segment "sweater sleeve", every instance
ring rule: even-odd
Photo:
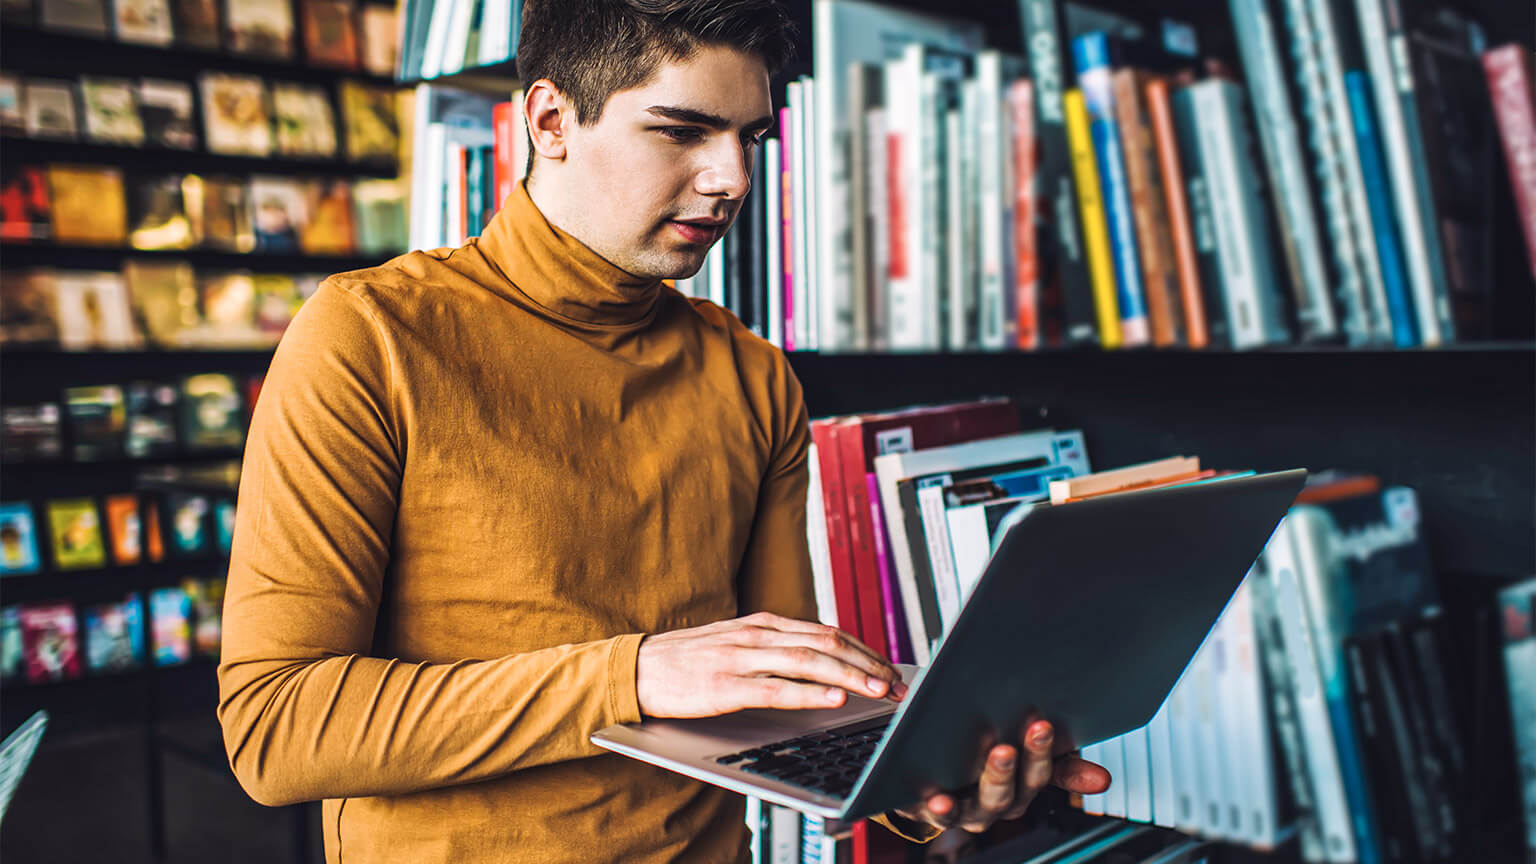
[[[399,794],[482,780],[522,768],[598,754],[587,736],[608,724],[639,721],[634,675],[640,633],[509,656],[430,663],[370,655],[378,609],[389,570],[391,540],[407,443],[396,406],[393,351],[372,304],[351,289],[332,280],[304,305],[278,348],[258,400],[245,453],[225,606],[218,711],[231,768],[246,791],[262,804],[279,805],[314,799]]]

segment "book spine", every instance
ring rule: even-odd
[[[1004,87],[1000,55],[995,51],[986,51],[977,56],[976,67],[978,114],[979,201],[980,213],[980,276],[978,306],[978,337],[980,348],[1000,350],[1008,346],[1007,319],[1007,256],[1008,252],[1007,211],[1011,206],[1011,198],[1005,191],[1005,169],[1007,132],[1004,114]]]
[[[883,648],[884,611],[881,599],[867,489],[865,485],[866,467],[872,462],[865,448],[863,430],[859,423],[837,427],[836,439],[840,450],[840,459],[843,478],[842,501],[846,513],[847,539],[849,545],[856,606],[857,635],[869,646],[888,658]]]
[[[1025,349],[1034,349],[1046,344],[1059,343],[1059,335],[1053,335],[1051,322],[1055,319],[1054,311],[1047,306],[1041,288],[1037,228],[1036,196],[1034,192],[1038,159],[1033,106],[1034,95],[1032,83],[1025,78],[1009,83],[1007,90],[1007,116],[1010,128],[1013,199],[1013,225],[1012,238],[1015,266],[1014,290],[1017,328],[1016,346]]]
[[[513,160],[516,149],[515,136],[518,132],[517,113],[521,108],[521,104],[514,102],[498,103],[493,110],[494,158],[495,169],[494,174],[495,201],[498,208],[511,196],[517,173]]]
[[[1417,782],[1398,773],[1391,731],[1377,684],[1373,665],[1366,655],[1371,637],[1357,634],[1346,638],[1344,644],[1344,657],[1353,705],[1360,732],[1362,752],[1368,773],[1379,792],[1378,799],[1381,828],[1382,859],[1393,864],[1416,859],[1404,832],[1411,832],[1412,819],[1406,799],[1410,782]]]
[[[1393,620],[1383,631],[1383,647],[1388,671],[1393,673],[1413,742],[1412,751],[1419,777],[1418,790],[1422,797],[1423,817],[1414,821],[1430,844],[1425,847],[1426,857],[1449,859],[1455,855],[1454,842],[1457,830],[1455,807],[1450,796],[1452,779],[1432,727],[1431,713],[1433,709],[1407,636],[1399,622]]]
[[[1203,736],[1218,758],[1207,762],[1211,794],[1209,802],[1209,830],[1215,836],[1246,843],[1252,841],[1245,833],[1242,815],[1245,805],[1247,762],[1250,755],[1242,751],[1240,733],[1242,716],[1237,684],[1237,670],[1234,660],[1232,632],[1234,619],[1230,602],[1210,632],[1202,650],[1205,688],[1202,716],[1205,732]]]
[[[838,440],[838,420],[818,420],[811,424],[812,438],[817,447],[830,561],[832,574],[837,625],[842,629],[859,638],[863,638],[852,566],[852,553],[846,508],[846,495],[841,460],[841,446]]]
[[[782,226],[781,256],[783,280],[781,295],[783,343],[784,351],[795,351],[800,344],[795,323],[795,285],[798,271],[795,208],[797,200],[794,177],[795,146],[793,113],[787,105],[779,111],[779,124],[782,138],[781,157],[781,202],[780,211]]]
[[[869,351],[870,321],[870,301],[873,285],[871,236],[873,192],[869,164],[870,156],[868,110],[882,101],[878,66],[855,62],[848,65],[845,71],[847,84],[846,157],[840,152],[832,154],[823,164],[844,165],[842,182],[848,192],[833,192],[839,202],[845,194],[850,207],[846,222],[847,248],[833,250],[832,255],[846,255],[849,302],[849,350]],[[839,219],[843,217],[828,213],[830,219]]]
[[[1336,142],[1344,193],[1347,202],[1348,224],[1353,230],[1359,271],[1363,280],[1363,302],[1370,343],[1382,344],[1392,343],[1394,335],[1377,241],[1379,229],[1376,225],[1377,217],[1369,203],[1354,116],[1347,92],[1346,75],[1354,69],[1345,69],[1346,49],[1353,64],[1358,51],[1354,46],[1355,36],[1336,6],[1336,0],[1305,0],[1306,9],[1300,13],[1315,36],[1323,89],[1322,109],[1330,119],[1330,129]]]
[[[807,497],[807,523],[808,543],[812,565],[814,594],[816,603],[817,619],[820,623],[838,627],[835,580],[833,574],[827,526],[826,503],[821,468],[820,449],[814,440],[809,446],[807,459],[809,479]]]
[[[973,77],[961,83],[960,130],[954,140],[953,151],[958,151],[960,163],[959,183],[954,185],[960,209],[951,222],[959,233],[951,237],[952,278],[959,281],[951,286],[951,319],[956,325],[952,346],[963,349],[979,348],[980,252],[978,237],[980,221],[979,204],[981,198],[979,162],[981,146],[978,135],[968,133],[978,127],[980,115],[979,84]]]
[[[890,144],[887,132],[886,111],[882,106],[866,111],[868,159],[866,187],[869,191],[869,236],[868,319],[865,345],[868,350],[877,351],[888,347],[889,320],[888,307],[892,228],[890,223],[895,199],[888,184],[888,170],[887,161]]]
[[[1241,90],[1229,82],[1213,80],[1194,85],[1207,181],[1227,303],[1227,315],[1232,346],[1239,350],[1289,341],[1269,243],[1269,227],[1254,173],[1253,149],[1245,121]]]
[[[1389,756],[1395,763],[1393,776],[1400,784],[1394,791],[1401,795],[1404,807],[1398,814],[1404,821],[1397,835],[1402,839],[1404,856],[1410,860],[1451,860],[1442,849],[1430,796],[1432,779],[1423,773],[1420,744],[1414,730],[1410,700],[1383,638],[1371,642],[1372,679],[1377,686],[1381,710],[1379,717],[1387,728],[1391,749]]]
[[[1170,700],[1166,700],[1146,726],[1149,754],[1152,806],[1150,821],[1157,825],[1168,828],[1175,828],[1177,815],[1177,783],[1170,714]]]
[[[943,495],[945,479],[934,478],[918,489],[917,498],[921,519],[921,532],[926,544],[924,556],[929,563],[941,620],[941,631],[946,634],[957,620],[964,599],[960,593]]]
[[[802,200],[800,214],[804,220],[803,247],[806,279],[802,280],[806,328],[806,347],[812,350],[820,348],[825,337],[829,349],[839,347],[836,338],[835,305],[837,294],[819,280],[821,274],[820,223],[822,218],[821,188],[818,182],[822,152],[818,146],[818,88],[816,78],[802,75],[800,141],[802,148]]]
[[[965,174],[963,108],[951,108],[945,115],[945,137],[948,143],[945,152],[946,195],[945,206],[947,218],[943,223],[946,273],[944,282],[947,293],[943,346],[949,350],[962,350],[968,346],[966,290],[968,286],[965,269],[971,257],[964,252],[968,236],[965,231]]]
[[[790,179],[791,183],[794,276],[791,295],[785,298],[794,327],[794,350],[813,350],[812,324],[818,311],[810,303],[810,288],[813,278],[811,243],[814,236],[810,231],[809,221],[812,210],[809,165],[810,155],[807,136],[805,81],[804,77],[788,85],[786,100],[792,120],[789,132],[792,144]]]
[[[1123,68],[1114,70],[1112,82],[1140,259],[1152,344],[1161,348],[1184,343],[1183,324],[1168,219],[1164,206],[1161,180],[1155,167],[1156,156],[1142,93],[1142,84],[1146,76],[1137,69]]]
[[[1170,241],[1178,283],[1178,294],[1184,314],[1184,331],[1189,348],[1198,349],[1209,347],[1210,341],[1198,259],[1185,188],[1186,181],[1175,130],[1169,86],[1166,80],[1154,78],[1147,82],[1144,95],[1160,173]]]
[[[1483,62],[1510,179],[1519,213],[1526,249],[1533,275],[1536,275],[1536,88],[1532,85],[1536,76],[1530,50],[1519,44],[1509,44],[1483,54]]]
[[[1113,95],[1108,36],[1102,33],[1089,33],[1074,40],[1074,55],[1078,72],[1078,81],[1090,119],[1090,129],[1099,173],[1117,290],[1116,297],[1121,324],[1122,343],[1128,347],[1146,346],[1150,340],[1137,244]]]
[[[1072,89],[1064,95],[1064,107],[1073,163],[1075,182],[1087,260],[1089,265],[1100,344],[1107,350],[1122,347],[1120,319],[1115,292],[1115,283],[1102,197],[1085,104],[1080,90]]]
[[[948,223],[948,146],[947,133],[950,84],[936,73],[928,72],[922,76],[921,183],[926,206],[921,212],[922,271],[919,282],[921,297],[921,317],[924,345],[930,349],[939,350],[945,347],[949,298],[947,260],[948,239],[945,227]]]
[[[1411,347],[1418,344],[1417,321],[1403,260],[1396,221],[1393,215],[1391,193],[1383,164],[1368,80],[1363,72],[1351,71],[1346,74],[1346,86],[1357,135],[1357,143],[1367,200],[1372,212],[1372,224],[1376,233],[1376,242],[1394,345],[1398,347]]]
[[[1194,247],[1206,322],[1209,347],[1224,349],[1231,346],[1218,244],[1216,240],[1210,192],[1194,95],[1187,87],[1173,93],[1172,102],[1175,134],[1182,159],[1190,233]]]
[[[1042,294],[1059,296],[1062,312],[1062,339],[1067,344],[1098,344],[1100,336],[1096,322],[1093,284],[1080,227],[1079,199],[1074,184],[1072,149],[1068,137],[1063,97],[1067,70],[1062,0],[1021,0],[1021,19],[1035,94],[1036,139],[1039,158],[1035,164],[1036,188],[1040,200],[1036,210],[1037,253],[1040,259],[1039,274]]]
[[[889,539],[876,474],[871,472],[866,474],[866,489],[870,504],[872,528],[883,613],[883,633],[888,656],[894,663],[913,663],[912,652],[907,643],[905,622],[899,589],[889,553]]]
[[[1152,785],[1154,781],[1151,765],[1151,755],[1147,731],[1145,727],[1132,730],[1121,736],[1124,767],[1126,806],[1125,815],[1128,820],[1146,823],[1151,822],[1153,817]]]
[[[1229,603],[1229,613],[1233,616],[1231,634],[1232,663],[1236,670],[1237,703],[1241,719],[1238,728],[1246,784],[1242,799],[1245,806],[1242,815],[1243,833],[1256,848],[1271,849],[1278,845],[1282,837],[1277,792],[1279,783],[1271,745],[1272,731],[1267,711],[1261,664],[1257,642],[1257,622],[1254,610],[1254,573],[1252,569]]]
[[[1443,255],[1420,128],[1404,25],[1396,0],[1354,0],[1356,9],[1390,178],[1413,297],[1421,344],[1432,347],[1454,339]]]
[[[781,207],[784,193],[784,181],[782,167],[782,142],[776,137],[765,142],[763,158],[765,165],[765,185],[761,191],[764,198],[764,219],[760,244],[765,249],[766,282],[763,286],[764,319],[762,319],[764,338],[782,350],[784,346],[783,273],[783,228]]]
[[[1327,340],[1337,335],[1338,327],[1328,290],[1328,281],[1315,219],[1310,187],[1301,159],[1295,118],[1285,86],[1267,0],[1230,0],[1230,8],[1250,90],[1260,146],[1268,171],[1272,195],[1280,221],[1280,234],[1290,267],[1286,269],[1292,288],[1300,337],[1304,341]]]
[[[887,62],[885,83],[886,115],[890,145],[886,156],[890,201],[891,250],[888,293],[888,339],[890,349],[932,349],[925,336],[930,323],[924,320],[924,239],[925,211],[932,203],[925,200],[923,130],[923,46],[911,45],[901,58]]]
[[[774,172],[767,166],[772,164],[762,152],[753,164],[751,187],[755,192],[746,204],[747,226],[740,241],[746,246],[745,271],[741,273],[744,309],[744,322],[757,336],[766,337],[765,319],[767,312],[765,307],[768,266],[764,229],[766,217],[766,199],[770,196],[765,180]]]
[[[1536,580],[1526,580],[1499,591],[1498,600],[1502,630],[1503,662],[1509,697],[1509,709],[1514,735],[1514,753],[1521,784],[1520,794],[1523,804],[1526,849],[1536,849],[1536,631],[1532,628],[1536,620]]]

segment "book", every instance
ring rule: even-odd
[[[292,6],[287,0],[225,0],[224,43],[227,50],[236,53],[281,60],[293,59],[294,54],[294,26]]]
[[[71,457],[77,461],[98,461],[122,456],[126,421],[123,388],[118,385],[96,386],[67,388],[64,392],[64,403],[71,443]]]
[[[1526,580],[1506,587],[1498,593],[1498,606],[1501,622],[1503,665],[1509,693],[1509,707],[1515,738],[1515,754],[1520,781],[1520,796],[1525,825],[1524,840],[1527,851],[1536,849],[1536,731],[1536,678],[1536,580]]]
[[[359,65],[359,52],[357,28],[357,8],[353,0],[305,0],[301,3],[306,60],[311,65],[355,71]]]
[[[262,78],[249,75],[214,72],[207,72],[200,75],[199,82],[206,145],[211,152],[228,155],[266,156],[272,154],[273,144],[267,102],[267,90]]]
[[[1362,175],[1369,207],[1393,341],[1397,347],[1411,347],[1418,344],[1417,323],[1387,176],[1378,135],[1369,81],[1363,72],[1352,70],[1346,74],[1346,87],[1355,128]]]
[[[1518,209],[1525,246],[1532,273],[1536,276],[1536,82],[1536,68],[1529,49],[1516,42],[1487,51],[1482,58],[1504,155],[1504,161]]]
[[[1330,283],[1315,217],[1316,205],[1301,154],[1296,118],[1280,63],[1280,54],[1266,0],[1230,0],[1230,9],[1242,58],[1261,148],[1279,223],[1279,235],[1288,265],[1284,271],[1290,285],[1300,340],[1310,342],[1332,339],[1340,332],[1329,289]]]
[[[1123,345],[1114,272],[1103,200],[1087,109],[1081,92],[1073,87],[1064,93],[1063,102],[1084,241],[1085,253],[1090,275],[1098,329],[1099,344],[1106,349],[1119,348]]]
[[[277,151],[286,155],[332,157],[339,151],[334,116],[328,94],[320,87],[283,83],[272,84],[271,90],[272,110]]]
[[[292,276],[281,274],[257,274],[250,277],[254,295],[255,328],[267,336],[275,343],[286,329],[302,302],[297,283]]]
[[[1138,245],[1151,342],[1154,346],[1163,347],[1186,344],[1184,318],[1173,250],[1171,228],[1150,122],[1144,89],[1151,82],[1147,72],[1127,67],[1113,70],[1111,79],[1133,219]]]
[[[184,196],[183,175],[144,176],[133,178],[129,201],[129,243],[134,249],[149,250],[188,249],[195,245],[197,240]]]
[[[352,161],[393,163],[399,159],[399,123],[394,89],[386,86],[376,86],[348,80],[340,84],[341,106],[345,136],[346,157]]]
[[[51,164],[48,169],[51,210],[52,236],[61,243],[112,246],[125,244],[127,234],[125,197],[122,173],[118,169],[79,165]]]
[[[312,255],[351,255],[355,250],[355,232],[352,189],[348,180],[312,180],[303,184],[308,219],[301,228],[299,242],[302,252]]]
[[[179,665],[188,662],[192,656],[191,625],[190,621],[191,607],[190,599],[182,587],[168,587],[151,590],[149,599],[154,665],[159,666]]]
[[[1415,94],[1415,72],[1405,44],[1406,24],[1397,0],[1355,0],[1354,5],[1375,105],[1377,126],[1385,156],[1415,309],[1420,344],[1432,347],[1455,339],[1444,260],[1427,159],[1420,131],[1419,110]]]
[[[0,681],[8,681],[20,678],[23,672],[24,644],[20,620],[20,607],[11,606],[0,609]]]
[[[248,183],[243,180],[227,177],[188,175],[183,179],[183,192],[189,216],[193,224],[193,233],[202,245],[226,251],[245,253],[255,250],[255,238],[252,222]]]
[[[84,130],[88,139],[99,142],[135,146],[141,146],[145,138],[144,129],[139,115],[135,87],[130,79],[101,77],[83,77],[80,81],[81,100]]]
[[[1199,458],[1178,456],[1136,464],[1118,469],[1101,471],[1083,476],[1053,481],[1049,488],[1049,497],[1052,504],[1058,506],[1071,500],[1126,491],[1150,484],[1189,476],[1201,470]]]
[[[86,668],[92,672],[114,672],[139,668],[145,660],[142,600],[137,593],[130,593],[118,602],[96,604],[86,607],[82,613],[85,635]]]
[[[351,187],[356,225],[358,251],[365,254],[397,254],[405,250],[408,242],[407,207],[401,182],[394,179],[368,179],[354,181]]]
[[[138,381],[127,386],[125,394],[125,428],[124,453],[130,458],[140,459],[168,456],[177,451],[177,389],[169,384]]]
[[[31,242],[48,238],[51,233],[51,212],[50,189],[44,167],[33,165],[8,165],[0,169],[0,236],[9,241]],[[24,280],[11,280],[19,286]]]
[[[0,406],[0,455],[6,462],[45,461],[59,458],[63,452],[61,429],[61,412],[58,402],[48,402],[35,405],[12,405]]]
[[[40,7],[39,23],[43,29],[88,36],[105,37],[109,31],[109,20],[105,0],[41,0]]]
[[[1008,121],[1011,134],[1010,163],[1006,172],[1011,181],[1013,195],[1011,232],[1014,279],[1014,307],[1016,319],[1016,346],[1026,349],[1062,344],[1061,300],[1053,285],[1042,282],[1036,224],[1038,220],[1036,186],[1036,166],[1038,162],[1038,131],[1034,128],[1035,115],[1033,104],[1035,95],[1033,82],[1022,77],[1009,84],[1006,91]],[[961,132],[957,129],[953,140],[958,143]],[[950,254],[963,254],[962,250],[955,249]]]
[[[69,602],[22,606],[19,611],[19,620],[24,652],[25,677],[28,683],[44,683],[79,678],[81,671],[77,626],[73,607]]]
[[[23,87],[23,96],[25,108],[24,123],[26,133],[29,137],[74,140],[79,134],[74,86],[70,82],[50,79],[27,78]]]
[[[1179,304],[1184,314],[1182,326],[1189,348],[1198,350],[1211,345],[1192,216],[1186,192],[1186,179],[1176,131],[1169,83],[1160,77],[1146,81],[1144,92],[1151,131],[1155,146],[1170,243],[1178,285]]]
[[[161,46],[170,45],[173,40],[173,31],[171,10],[168,0],[113,0],[114,32],[118,41]]]
[[[31,506],[24,502],[2,502],[0,506],[0,576],[26,575],[41,572],[42,560],[37,538],[37,530]]]
[[[221,43],[219,0],[174,0],[175,40],[177,45],[207,51],[219,50]]]
[[[183,344],[183,334],[197,327],[201,321],[194,270],[186,261],[173,261],[130,259],[124,262],[123,273],[138,320],[142,320],[149,343],[161,347],[175,347]]]
[[[103,502],[107,526],[107,533],[113,563],[122,566],[138,563],[141,559],[141,526],[138,497],[132,494],[106,496]]]
[[[62,570],[97,568],[105,566],[107,560],[100,522],[95,502],[89,498],[51,500],[47,502],[47,512],[52,542],[51,550],[55,568]]]
[[[1117,120],[1111,76],[1113,64],[1111,38],[1101,31],[1074,38],[1073,49],[1078,83],[1090,121],[1089,125],[1098,172],[1116,284],[1116,299],[1121,325],[1121,344],[1130,347],[1146,345],[1150,340],[1139,254]]]
[[[181,585],[189,599],[193,623],[192,638],[195,655],[216,661],[219,657],[222,636],[222,608],[226,582],[222,579],[187,579]]]
[[[1067,131],[1064,95],[1068,65],[1065,23],[1061,0],[1019,0],[1021,24],[1035,90],[1034,106],[1038,154],[1035,189],[1039,200],[1034,209],[1039,278],[1042,294],[1060,296],[1063,316],[1063,340],[1068,344],[1095,344],[1098,340],[1093,289],[1080,223],[1079,198],[1073,182],[1072,151]]]
[[[212,346],[271,345],[270,336],[257,327],[255,283],[248,271],[228,271],[224,272],[206,272],[198,277],[198,289],[203,310],[203,324],[196,333],[195,341]]]
[[[173,493],[165,497],[170,515],[169,525],[170,529],[171,548],[174,554],[180,557],[200,557],[212,551],[213,543],[210,526],[211,514],[209,499],[202,495]]]
[[[198,146],[198,136],[193,123],[194,98],[190,84],[182,81],[145,78],[138,81],[137,100],[146,140],[149,145],[174,149],[191,150]]]
[[[121,273],[111,271],[69,271],[59,271],[54,280],[55,306],[60,346],[69,351],[96,347],[115,348],[139,347],[143,342],[133,318],[131,305]]]
[[[181,435],[184,446],[190,450],[209,450],[241,447],[244,443],[245,427],[241,394],[233,378],[227,374],[209,373],[189,376],[183,380],[181,390]]]
[[[231,552],[235,526],[235,501],[226,498],[216,500],[214,506],[214,522],[216,547],[219,552],[226,555]],[[250,401],[254,406],[254,393]],[[259,378],[256,389],[259,394]]]
[[[12,136],[25,134],[25,113],[23,103],[22,79],[15,74],[5,73],[0,75],[0,133]]]
[[[363,71],[376,76],[394,75],[398,58],[397,12],[395,6],[376,3],[363,3],[359,11],[360,51],[360,60]]]
[[[300,235],[309,222],[308,202],[299,181],[290,176],[274,175],[252,175],[249,186],[250,218],[255,240],[255,250],[262,253],[297,254],[300,250]]]

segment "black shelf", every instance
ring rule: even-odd
[[[124,76],[124,70],[137,70],[127,77],[153,77],[194,81],[201,72],[212,71],[256,75],[272,81],[305,83],[329,86],[344,78],[391,87],[398,86],[393,77],[327,67],[306,65],[297,55],[302,54],[302,45],[296,45],[296,57],[288,60],[262,58],[219,51],[207,51],[176,45],[162,47],[117,41],[109,36],[97,37],[58,32],[8,22],[0,32],[0,51],[5,57],[5,69],[30,76],[76,79],[80,75]],[[302,43],[301,21],[296,20],[295,42]]]
[[[396,179],[399,169],[396,164],[351,162],[339,157],[251,156],[220,154],[201,149],[188,150],[120,145],[83,141],[66,141],[7,136],[0,140],[8,164],[82,163],[124,168],[132,175],[160,173],[215,175],[292,175],[322,179],[342,177],[350,179]]]
[[[250,270],[256,272],[287,273],[322,273],[326,275],[376,266],[390,259],[392,254],[346,256],[266,253],[243,253],[205,248],[179,250],[142,250],[123,247],[76,246],[51,243],[23,243],[7,242],[0,245],[0,253],[7,269],[46,266],[73,269],[116,270],[127,258],[170,259],[185,259],[198,269]]]
[[[398,78],[394,82],[399,86],[412,86],[419,84],[441,85],[455,88],[508,94],[520,86],[515,58],[500,62],[467,68],[457,72],[429,78],[410,77]]]

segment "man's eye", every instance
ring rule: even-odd
[[[661,127],[659,131],[666,137],[673,141],[682,142],[688,142],[697,140],[702,136],[702,132],[696,127]]]

